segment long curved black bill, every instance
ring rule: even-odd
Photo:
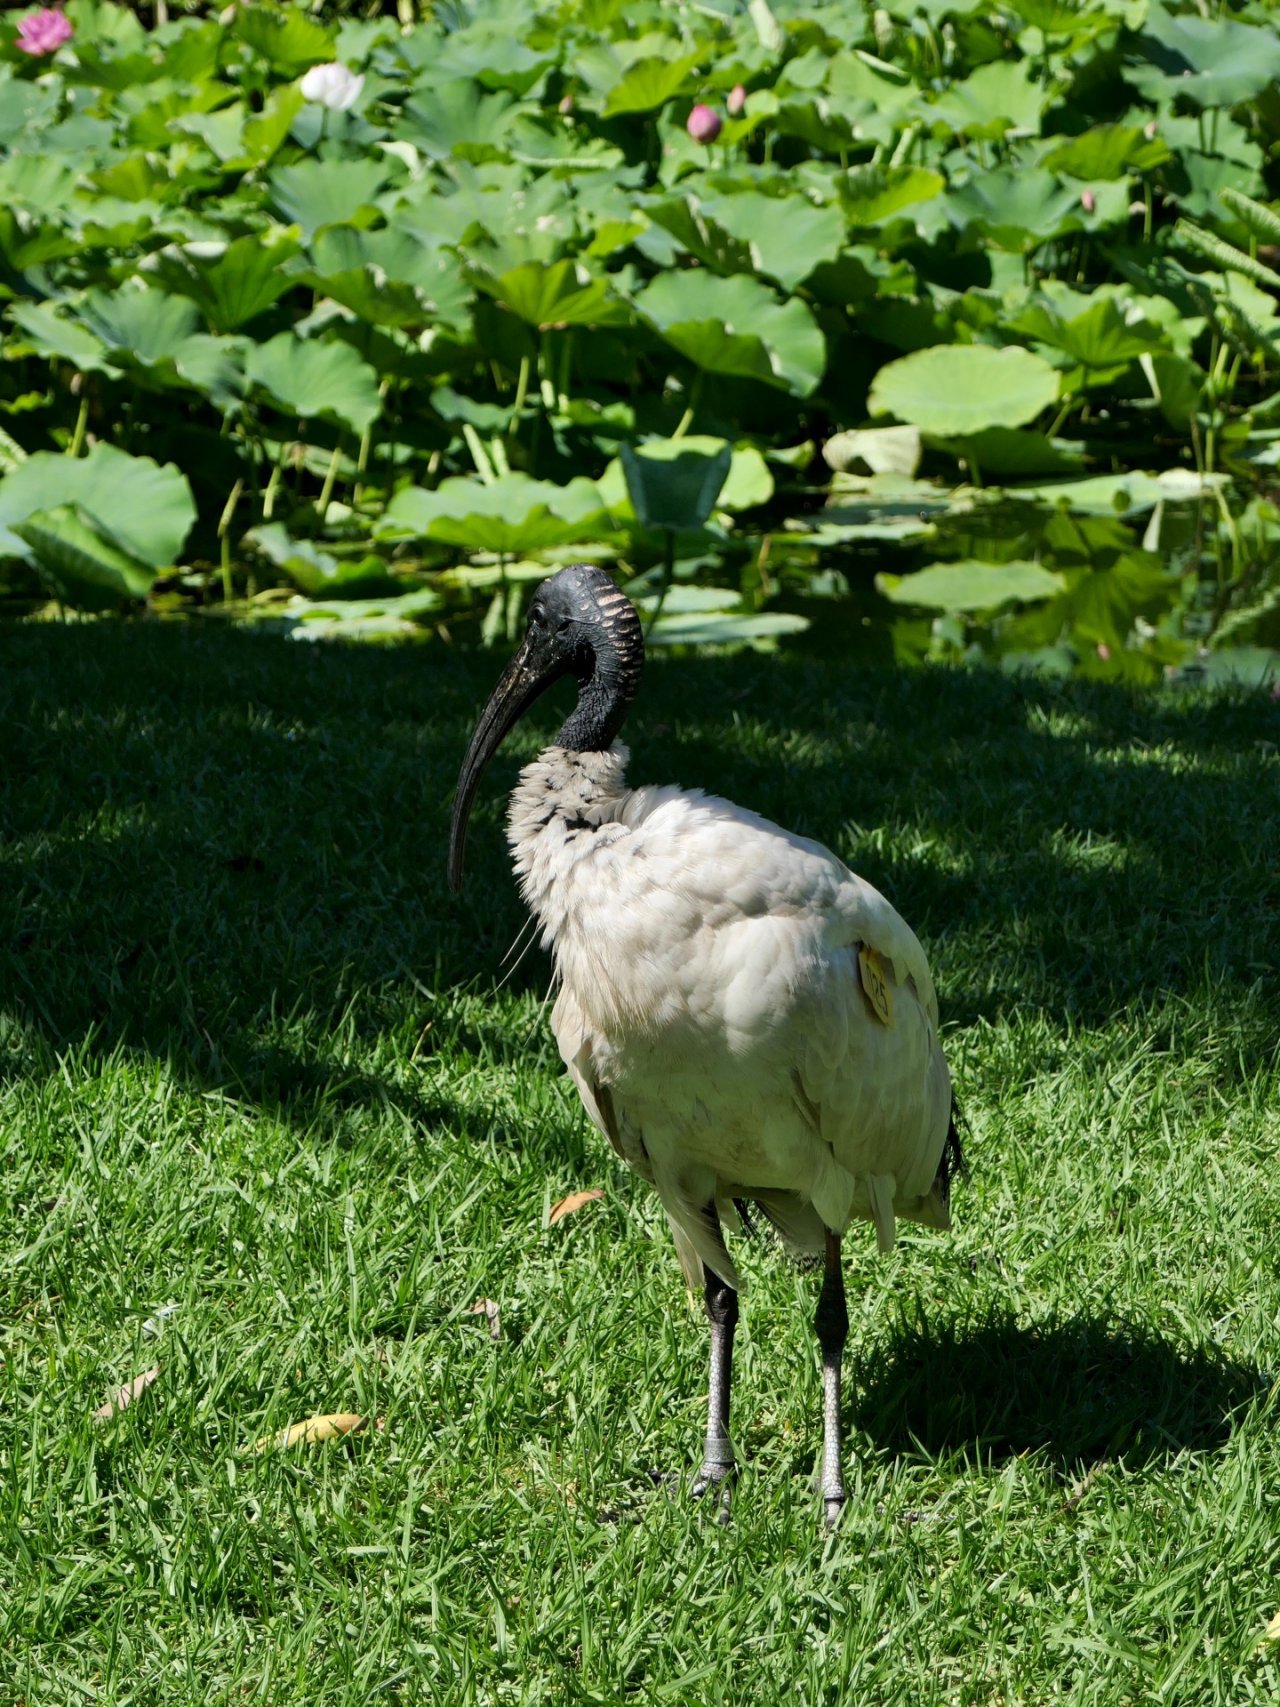
[[[549,671],[535,667],[527,638],[516,651],[481,713],[461,767],[455,795],[449,840],[448,881],[455,894],[462,888],[467,829],[474,797],[484,768],[521,715],[565,672],[564,668]]]

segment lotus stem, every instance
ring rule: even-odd
[[[286,452],[282,444],[280,452],[273,465],[262,500],[262,513],[264,521],[270,521],[273,514],[275,494],[282,475],[284,460]]]
[[[672,435],[673,439],[680,439],[684,437],[692,425],[701,400],[704,376],[703,370],[698,369],[688,392],[688,402],[683,414]]]
[[[78,458],[82,453],[86,437],[89,401],[84,384],[85,375],[78,375],[80,382],[80,397],[77,418],[67,453],[71,458]]]
[[[237,479],[230,492],[218,525],[218,534],[221,544],[220,556],[222,585],[224,602],[231,603],[235,597],[232,573],[230,543],[230,531],[235,510],[244,489],[243,479]]]
[[[344,435],[340,433],[333,449],[318,503],[318,510],[323,523],[332,497]]]

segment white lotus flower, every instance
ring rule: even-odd
[[[347,111],[359,97],[365,81],[364,75],[354,73],[343,64],[335,62],[312,66],[300,80],[300,92],[305,100],[322,106],[331,111]]]

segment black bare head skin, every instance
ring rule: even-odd
[[[542,693],[563,676],[574,675],[579,685],[578,703],[556,737],[555,745],[577,751],[605,751],[619,732],[638,685],[644,658],[643,636],[637,612],[606,573],[588,564],[570,565],[539,585],[530,604],[525,636],[481,714],[460,772],[451,826],[449,864],[450,885],[457,891],[461,885],[467,822],[481,772],[509,730]]]

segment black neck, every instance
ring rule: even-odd
[[[632,615],[635,642],[603,625],[593,636],[588,669],[580,678],[578,703],[556,737],[555,745],[568,750],[582,752],[605,751],[610,747],[622,727],[638,684],[644,654],[638,624]]]

